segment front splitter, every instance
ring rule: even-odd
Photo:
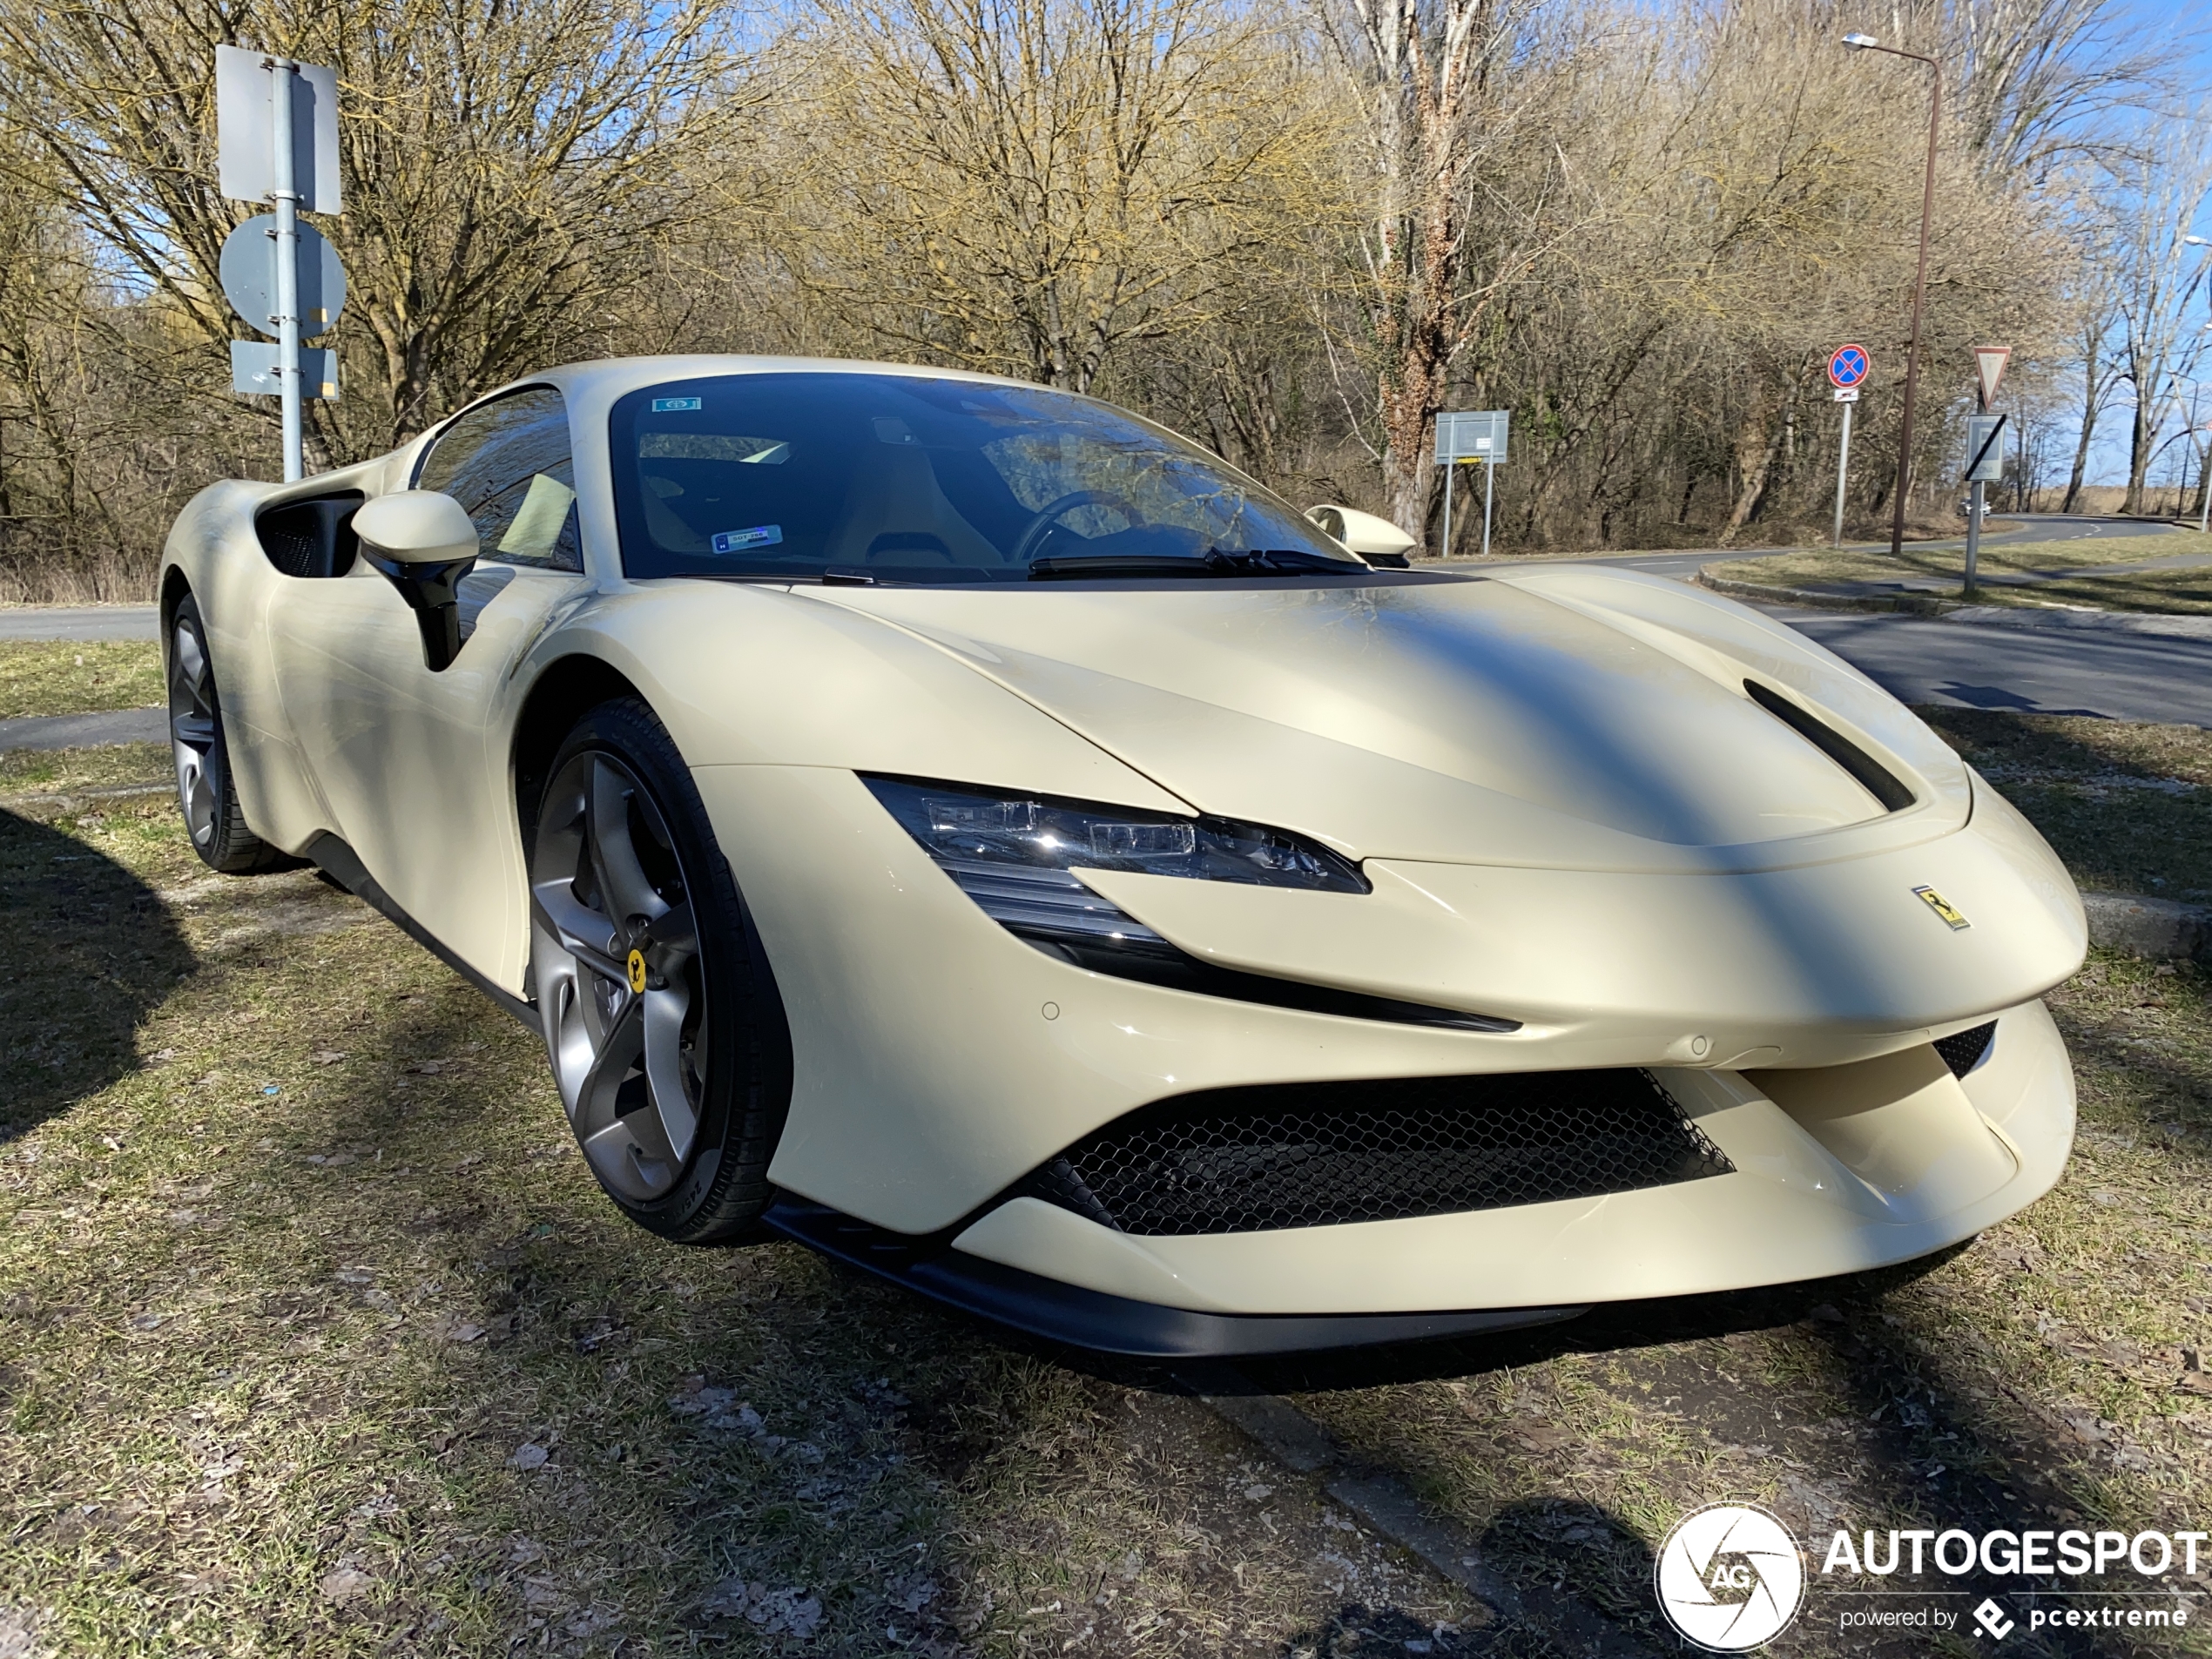
[[[948,1305],[1044,1339],[1109,1354],[1165,1360],[1312,1352],[1453,1338],[1563,1321],[1588,1311],[1578,1306],[1404,1313],[1234,1315],[1176,1308],[1075,1286],[953,1249],[940,1235],[921,1238],[897,1234],[819,1204],[786,1196],[762,1216],[763,1226],[794,1242]]]

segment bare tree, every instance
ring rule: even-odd
[[[326,227],[347,260],[356,324],[339,334],[352,388],[374,388],[366,420],[353,403],[314,406],[325,448],[346,454],[385,446],[418,429],[446,403],[591,339],[671,223],[694,209],[678,159],[685,145],[710,142],[742,109],[729,95],[734,67],[715,0],[369,0],[338,8],[218,5],[212,0],[0,2],[0,97],[46,165],[13,182],[56,191],[118,266],[213,354],[234,333],[214,278],[223,238],[251,210],[219,198],[213,174],[212,47],[243,43],[337,66],[347,216]]]

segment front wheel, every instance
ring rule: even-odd
[[[534,976],[545,1040],[563,1106],[593,1173],[613,1200],[638,1224],[678,1242],[712,1244],[742,1237],[773,1197],[766,1173],[789,1103],[791,1069],[788,1028],[757,928],[716,843],[690,772],[664,729],[644,702],[627,698],[597,707],[573,729],[553,760],[529,853]]]
[[[180,809],[195,851],[209,867],[224,874],[246,874],[290,867],[298,862],[257,837],[247,825],[237,797],[226,728],[205,629],[195,598],[188,593],[180,599],[172,617],[166,663],[169,722]]]

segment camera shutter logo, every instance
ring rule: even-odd
[[[1710,1651],[1729,1653],[1750,1650],[1772,1640],[1793,1621],[1803,1599],[1805,1573],[1804,1558],[1793,1537],[1773,1515],[1754,1506],[1723,1502],[1696,1510],[1676,1523],[1659,1550],[1654,1575],[1658,1602],[1671,1624],[1689,1642]]]

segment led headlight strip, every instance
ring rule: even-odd
[[[1278,831],[1225,819],[1176,818],[1127,809],[905,779],[870,777],[864,779],[879,801],[984,913],[1039,949],[1083,968],[1201,994],[1352,1017],[1494,1033],[1518,1030],[1520,1022],[1218,968],[1192,957],[1086,887],[1073,872],[1081,867],[1360,895],[1372,890],[1357,866],[1330,851]]]

